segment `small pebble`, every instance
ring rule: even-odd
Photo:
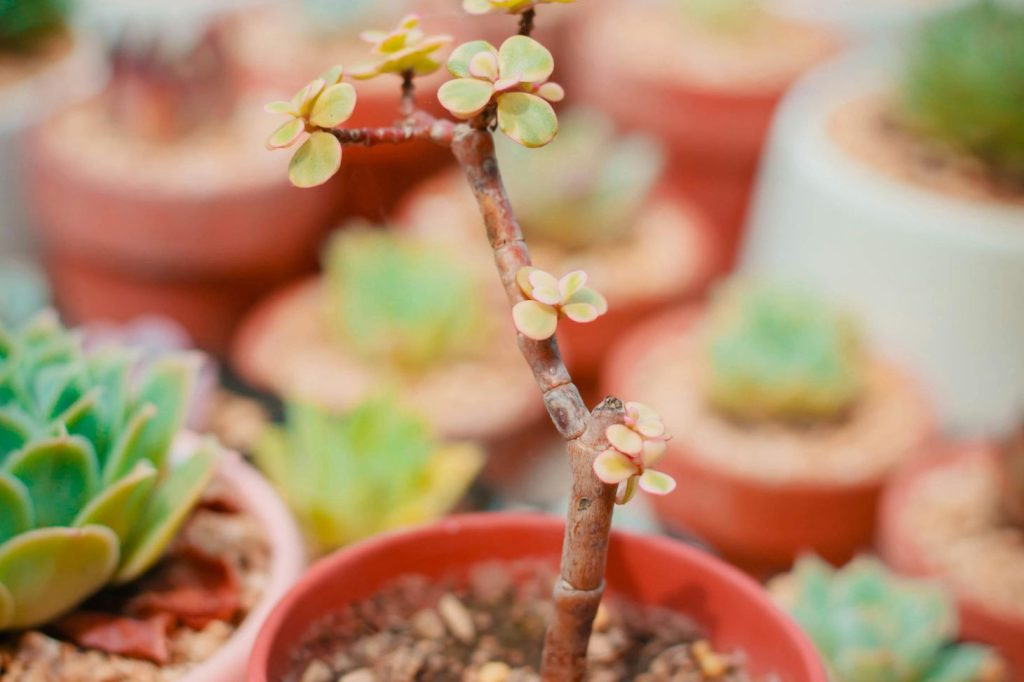
[[[707,640],[699,640],[692,645],[692,651],[700,667],[702,673],[706,678],[713,679],[719,678],[727,672],[728,666],[725,660],[719,655],[714,652]]]
[[[424,638],[433,640],[443,638],[445,634],[445,626],[435,610],[431,609],[423,609],[414,615],[412,621],[413,628],[418,635]]]
[[[603,602],[601,602],[596,613],[593,623],[594,630],[598,632],[606,632],[611,625],[611,617],[608,609]]]
[[[472,642],[476,636],[476,630],[471,615],[462,602],[454,594],[446,593],[438,602],[438,611],[446,626],[453,636],[460,641],[467,644]]]
[[[616,649],[612,641],[607,635],[596,633],[591,636],[587,652],[588,658],[598,663],[608,663],[612,662],[616,659],[617,655]]]
[[[332,682],[334,675],[330,666],[322,660],[313,660],[306,668],[301,678],[301,682]]]
[[[477,682],[506,682],[511,671],[508,665],[502,662],[489,662],[482,666],[477,673]]]

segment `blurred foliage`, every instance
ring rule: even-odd
[[[16,261],[0,262],[0,327],[17,328],[23,325],[49,305],[50,293],[46,279],[40,271],[26,264]]]
[[[864,385],[865,360],[860,337],[852,319],[819,298],[795,289],[761,283],[735,281],[722,288],[714,297],[708,314],[706,346],[708,366],[707,397],[714,406],[729,415],[744,420],[771,419],[799,422],[839,418],[860,395]]]
[[[445,250],[406,236],[356,225],[337,232],[326,248],[325,266],[330,318],[341,341],[367,358],[411,371],[423,370],[439,362],[473,351],[480,342],[483,311],[476,281],[471,271]]]
[[[998,175],[1024,182],[1024,6],[997,0],[977,0],[962,8],[937,16],[922,27],[910,51],[908,66],[903,80],[902,117],[911,128],[981,159]]]
[[[580,249],[628,238],[664,168],[664,155],[654,140],[642,135],[618,135],[611,121],[597,112],[578,108],[562,115],[558,138],[541,150],[527,150],[503,137],[496,137],[503,178],[527,238],[556,244],[568,249]]]
[[[763,14],[764,6],[764,0],[673,0],[679,7],[686,18],[710,30],[724,33],[737,32],[742,32],[750,28]]]
[[[369,536],[398,527],[434,520],[449,511],[463,496],[482,465],[483,455],[475,446],[464,444],[442,445],[434,440],[425,422],[399,408],[390,398],[374,397],[340,417],[307,405],[288,404],[285,427],[270,427],[255,449],[255,459],[292,507],[317,551],[323,553]]]
[[[31,51],[43,41],[64,30],[70,8],[69,0],[0,0],[0,51],[24,52]]]
[[[985,672],[999,665],[986,647],[954,644],[957,636],[956,610],[951,598],[940,586],[924,581],[895,577],[877,560],[864,557],[857,559],[838,571],[815,557],[804,557],[798,561],[792,573],[779,579],[770,587],[813,640],[837,682],[980,682],[987,679]]]
[[[173,462],[170,456],[171,446],[182,425],[197,363],[190,358],[169,356],[152,363],[139,376],[132,353],[114,348],[87,356],[77,334],[63,328],[52,314],[44,313],[19,329],[0,327],[0,630],[39,626],[66,612],[109,583],[134,581],[162,557],[213,475],[219,450],[213,442],[202,447],[182,462]]]

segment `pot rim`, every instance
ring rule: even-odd
[[[690,326],[708,306],[705,302],[678,306],[646,320],[633,331],[609,353],[602,371],[604,391],[610,394],[622,393],[621,389],[631,384],[635,358],[644,357],[644,349],[650,347],[650,340],[665,336],[667,332]],[[856,481],[765,480],[752,476],[742,476],[724,467],[716,466],[705,458],[689,455],[689,449],[670,440],[668,456],[677,456],[685,458],[687,465],[704,472],[710,476],[742,482],[746,486],[770,488],[780,495],[813,493],[854,492],[866,493],[878,489],[893,472],[883,473]],[[924,431],[927,435],[918,449],[924,449],[935,439],[936,428],[932,414]],[[923,395],[923,391],[916,380],[906,375],[915,384],[915,390]]]
[[[451,516],[435,523],[383,534],[340,550],[316,563],[277,605],[265,622],[255,643],[247,674],[249,682],[266,682],[274,644],[288,617],[298,604],[315,599],[321,584],[334,580],[352,565],[356,565],[366,557],[385,555],[393,548],[412,540],[437,536],[441,539],[464,532],[499,536],[504,531],[525,530],[546,533],[564,529],[564,519],[553,515],[538,513],[484,512]],[[792,641],[799,652],[799,661],[812,682],[827,682],[827,675],[814,646],[796,622],[775,605],[760,586],[737,568],[700,550],[662,536],[642,535],[612,530],[612,544],[627,543],[657,550],[662,553],[673,555],[678,562],[697,567],[697,572],[717,574],[730,592],[738,595],[745,603],[757,605],[772,618],[784,638]]]

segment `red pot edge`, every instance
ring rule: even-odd
[[[997,453],[994,444],[979,440],[940,444],[925,450],[899,470],[886,486],[881,499],[876,544],[882,559],[897,572],[916,577],[941,579],[941,570],[929,563],[912,537],[904,533],[900,520],[906,500],[919,477],[934,470],[965,460],[995,458]],[[1015,668],[1017,675],[1024,680],[1024,650],[1005,649],[999,645],[1015,639],[1024,642],[1024,618],[1015,618],[1006,614],[995,612],[980,602],[951,588],[961,615],[962,637],[988,642],[999,648]],[[1004,637],[992,636],[992,632],[1003,633]]]
[[[679,306],[647,320],[630,333],[626,339],[610,352],[602,373],[604,380],[604,391],[611,395],[633,385],[632,374],[634,359],[643,356],[644,349],[650,345],[650,340],[663,336],[667,331],[684,328],[694,323],[706,307],[703,302]],[[826,494],[831,491],[866,491],[879,488],[884,482],[886,475],[849,483],[822,481],[818,482],[806,481],[771,483],[771,488],[781,494],[794,493],[819,493]],[[739,477],[727,469],[714,467],[702,459],[691,457],[687,459],[689,465],[715,476],[740,481],[747,485],[756,483],[756,479]],[[928,435],[923,450],[937,439],[937,427],[933,420],[925,431]]]
[[[450,535],[463,530],[499,533],[503,530],[522,526],[542,532],[564,527],[564,519],[540,513],[475,513],[452,516],[437,523],[388,533],[366,540],[334,553],[318,562],[302,577],[276,606],[264,623],[254,645],[247,672],[247,682],[269,682],[267,675],[275,641],[289,613],[296,605],[315,593],[320,583],[327,581],[347,564],[356,563],[360,557],[382,552],[415,536],[443,531]],[[613,541],[622,541],[661,548],[722,577],[723,581],[749,602],[757,604],[776,621],[782,633],[794,643],[799,652],[802,665],[810,674],[809,682],[828,682],[828,676],[813,644],[797,623],[772,602],[757,583],[738,569],[699,550],[663,537],[630,534],[612,530]]]

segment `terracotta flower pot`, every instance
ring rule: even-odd
[[[257,639],[249,667],[248,682],[279,682],[287,670],[289,656],[314,622],[354,601],[370,597],[384,584],[411,571],[431,577],[462,573],[474,565],[487,561],[535,558],[557,563],[565,526],[560,519],[536,515],[482,514],[450,518],[437,524],[364,542],[335,554],[316,565],[276,608]],[[775,673],[788,682],[826,682],[826,674],[813,647],[796,625],[772,604],[760,587],[731,567],[692,548],[664,539],[615,533],[611,542],[607,573],[609,591],[644,604],[671,608],[692,616],[708,631],[716,648],[745,650],[753,675]]]
[[[922,549],[918,539],[904,521],[908,508],[909,498],[913,491],[923,483],[922,478],[930,474],[965,464],[977,463],[986,464],[995,462],[999,454],[993,446],[981,442],[947,447],[940,451],[932,450],[902,469],[886,488],[881,504],[878,543],[879,550],[886,562],[899,571],[907,574],[948,580],[939,567],[933,564]],[[1024,679],[1024,617],[997,611],[953,583],[960,619],[960,632],[963,639],[987,643],[997,647],[1012,669],[1012,679]]]
[[[661,413],[672,436],[666,455],[657,466],[680,482],[678,493],[653,499],[656,511],[667,526],[695,533],[737,564],[757,573],[787,568],[800,553],[810,550],[838,565],[870,545],[874,535],[877,507],[887,470],[852,480],[808,479],[785,474],[766,477],[718,464],[683,427],[674,426],[672,405],[665,404],[679,387],[666,383],[660,392],[665,400],[658,402],[656,388],[639,379],[638,359],[676,351],[673,345],[688,334],[700,317],[701,309],[693,307],[674,310],[644,324],[614,350],[604,372],[606,392],[648,402]],[[933,433],[929,419],[925,424],[909,423],[915,445],[905,450],[908,457]],[[678,401],[700,400],[692,395],[679,395]],[[766,449],[765,458],[774,454]]]
[[[225,185],[213,189],[186,183],[169,187],[106,177],[67,158],[58,139],[47,139],[49,126],[36,132],[28,155],[27,184],[58,306],[77,323],[101,320],[125,321],[146,313],[163,314],[181,323],[201,348],[223,354],[235,324],[249,306],[277,285],[313,267],[317,244],[330,217],[332,198],[329,187],[303,191],[289,185],[284,167],[236,187]]]
[[[680,49],[682,45],[693,42],[683,28],[685,19],[653,4],[628,8],[621,3],[606,3],[588,13],[577,29],[578,37],[568,63],[569,81],[578,98],[613,116],[623,128],[649,131],[663,140],[670,154],[672,177],[713,221],[725,245],[725,267],[731,264],[738,245],[760,154],[775,109],[787,87],[805,70],[836,48],[837,38],[822,27],[788,22],[788,30],[808,36],[806,53],[792,63],[768,71],[762,79],[734,79],[730,73],[702,73],[708,64],[739,61],[731,48],[726,49],[728,60],[712,52],[699,57],[697,48]],[[745,58],[751,74],[758,74],[774,55],[770,52],[759,53],[756,45]],[[792,40],[781,38],[771,44],[773,53]],[[681,66],[677,69],[663,69],[665,63]]]

